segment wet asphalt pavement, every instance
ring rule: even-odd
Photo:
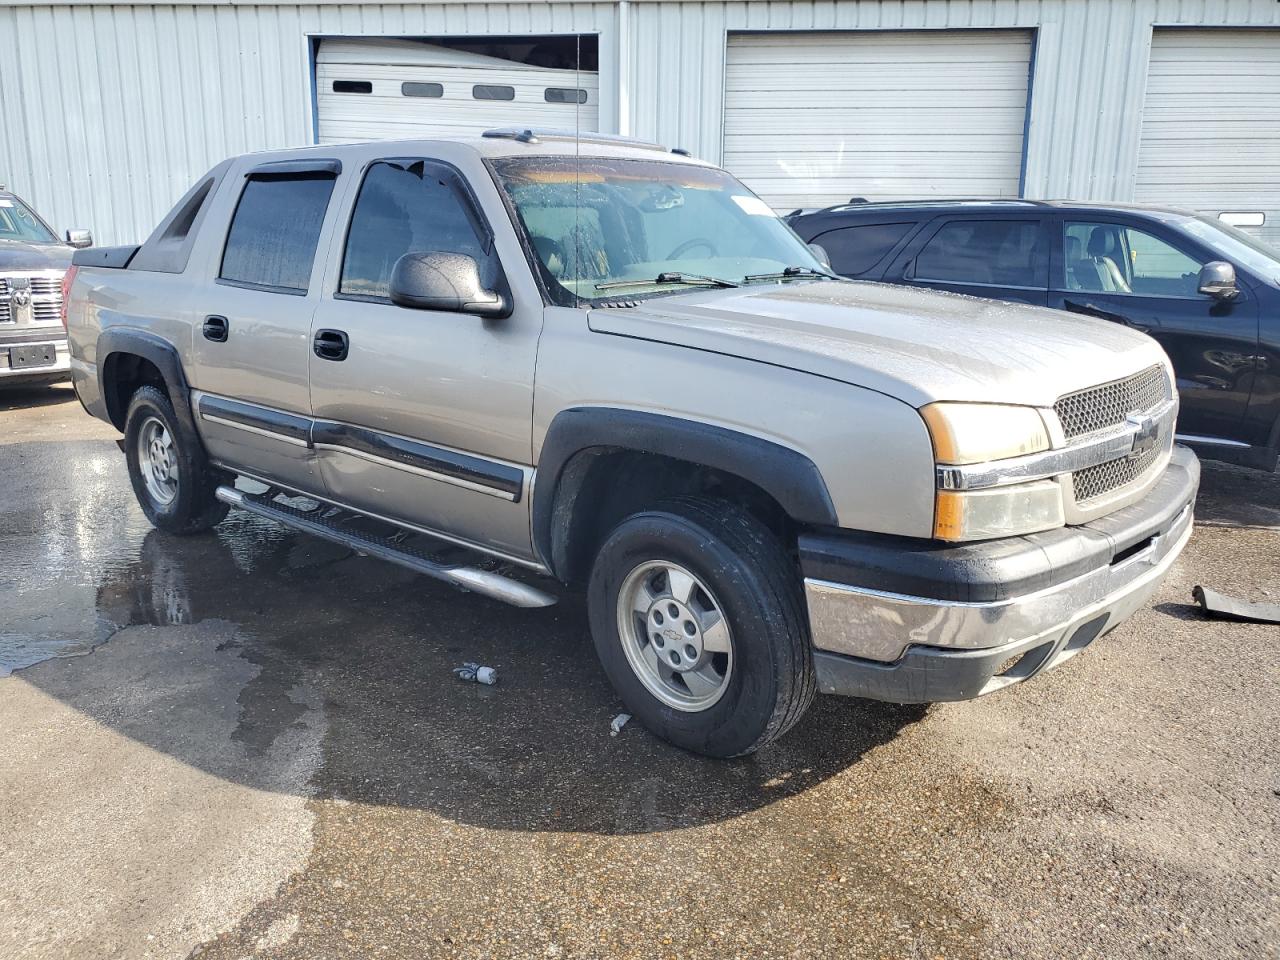
[[[782,743],[744,761],[715,762],[672,750],[633,723],[611,738],[608,722],[621,709],[594,658],[579,598],[533,613],[505,607],[235,513],[212,535],[180,540],[151,531],[135,505],[112,429],[84,415],[65,387],[0,396],[0,958],[634,957],[1277,957],[1280,935],[1280,627],[1206,622],[1189,605],[1195,582],[1252,600],[1280,600],[1280,478],[1206,464],[1196,535],[1152,607],[1052,674],[979,702],[919,708],[824,698]],[[467,659],[497,666],[502,680],[494,688],[458,683],[449,670]]]

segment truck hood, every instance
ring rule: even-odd
[[[71,264],[73,248],[60,244],[33,244],[20,241],[0,240],[0,272],[25,271],[33,272],[60,269],[64,270]]]
[[[633,307],[591,309],[588,322],[593,331],[690,347],[808,372],[881,392],[918,407],[937,400],[1010,403],[1048,407],[1066,393],[1129,375],[1168,359],[1153,338],[1111,322],[1043,308],[879,283],[820,281],[791,281],[781,284],[706,291],[651,299]]]

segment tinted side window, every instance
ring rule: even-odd
[[[227,280],[294,293],[306,293],[322,224],[334,183],[332,177],[248,180],[233,217],[223,255],[220,276]]]
[[[829,255],[833,269],[839,274],[851,276],[860,274],[872,268],[914,227],[914,223],[894,223],[861,224],[829,231],[814,238],[813,242],[823,247]]]
[[[1047,259],[1040,243],[1040,222],[1027,220],[971,221],[948,222],[928,242],[917,256],[914,275],[915,279],[999,286],[1047,287]]]
[[[408,252],[450,252],[467,254],[477,260],[483,284],[491,287],[496,274],[496,258],[485,250],[462,199],[451,185],[434,174],[428,164],[418,163],[405,167],[389,163],[376,163],[367,172],[353,212],[345,250],[339,293],[351,295],[384,298],[389,297],[389,281],[395,262]]]
[[[1198,296],[1198,274],[1203,262],[1187,255],[1163,240],[1139,229],[1108,223],[1066,222],[1064,230],[1063,276],[1055,278],[1067,290],[1192,298]]]

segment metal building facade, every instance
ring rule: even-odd
[[[727,38],[738,32],[1017,29],[1034,32],[1021,188],[1028,197],[1129,200],[1134,196],[1153,29],[1184,27],[1280,28],[1280,5],[1270,0],[742,0],[734,2],[672,2],[668,0],[511,3],[453,2],[408,5],[350,2],[295,4],[17,3],[0,0],[0,35],[7,41],[0,67],[0,180],[27,197],[58,227],[88,226],[102,243],[140,241],[198,175],[228,154],[313,142],[312,39],[325,36],[441,37],[584,33],[598,36],[601,128],[681,146],[711,160],[722,158]]]

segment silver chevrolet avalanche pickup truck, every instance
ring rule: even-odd
[[[651,144],[513,129],[465,142],[417,141],[324,146],[239,157],[219,164],[196,184],[142,246],[80,251],[68,302],[73,382],[86,409],[120,429],[133,486],[144,512],[159,529],[185,535],[209,529],[233,506],[519,606],[549,605],[560,584],[584,586],[597,655],[627,709],[667,741],[714,756],[744,755],[784,734],[820,691],[898,702],[951,701],[981,696],[1059,665],[1134,613],[1154,592],[1190,536],[1199,463],[1173,440],[1177,407],[1168,360],[1152,339],[1101,320],[950,294],[838,280],[761,200],[721,169]]]

